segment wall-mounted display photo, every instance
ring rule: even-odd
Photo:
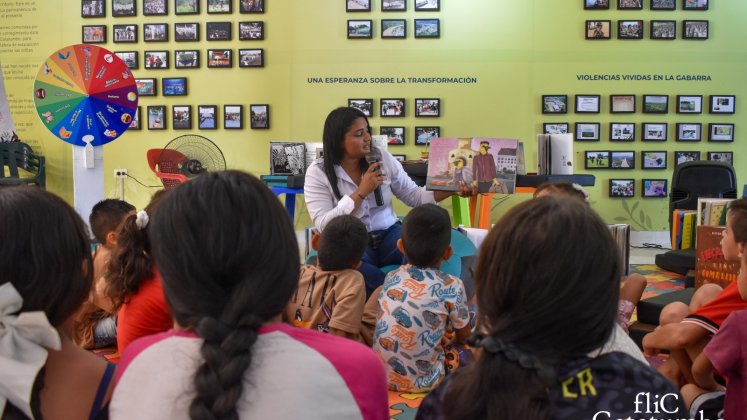
[[[440,99],[436,98],[415,98],[415,117],[440,117]]]
[[[402,162],[406,161],[406,159],[407,159],[405,154],[392,154],[392,155],[397,161]]]
[[[143,0],[143,15],[147,16],[166,15],[168,14],[168,9],[167,0]]]
[[[138,51],[121,51],[119,52],[114,52],[114,54],[120,58],[127,65],[128,69],[139,69]]]
[[[380,129],[380,135],[384,135],[387,136],[387,143],[390,145],[405,145],[405,127],[386,127],[382,126]]]
[[[575,141],[600,141],[600,123],[584,122],[575,123]]]
[[[600,113],[600,95],[575,95],[575,113]]]
[[[106,25],[83,25],[82,28],[82,43],[91,44],[106,43]]]
[[[144,51],[144,69],[169,69],[169,59],[168,61],[169,51]]]
[[[683,7],[682,5],[683,10],[707,10],[709,5],[709,0],[683,0]]]
[[[228,14],[232,13],[232,0],[207,0],[207,13],[212,14]]]
[[[198,105],[197,109],[198,119],[198,129],[202,129],[211,130],[217,128],[217,105]]]
[[[174,40],[179,42],[199,41],[199,23],[176,23],[174,26]]]
[[[380,117],[405,117],[405,98],[384,98],[380,100]]]
[[[543,123],[543,134],[565,134],[569,132],[569,123]]]
[[[406,0],[381,0],[381,10],[386,12],[387,11],[406,11]]]
[[[346,0],[346,12],[366,12],[371,11],[371,0]]]
[[[184,77],[176,77],[174,78],[162,78],[162,92],[163,96],[187,96],[187,79]]]
[[[733,161],[733,152],[708,152],[707,160],[723,162],[733,166],[734,162]]]
[[[264,49],[239,49],[239,67],[264,67]]]
[[[147,106],[147,124],[149,130],[166,130],[166,106],[162,106]]]
[[[629,198],[635,196],[635,179],[609,179],[609,196],[615,198]]]
[[[415,38],[440,38],[440,19],[415,19],[414,22],[415,27],[414,34]]]
[[[240,9],[240,13],[265,13],[265,7],[264,0],[239,0]]]
[[[228,49],[208,49],[208,68],[228,68],[232,67],[233,59],[232,50]]]
[[[585,169],[605,169],[610,167],[610,151],[585,151]]]
[[[642,141],[667,141],[667,130],[668,126],[667,123],[642,123]]]
[[[199,14],[200,11],[199,6],[199,0],[175,0],[175,14],[180,15]]]
[[[347,20],[347,38],[352,39],[368,39],[372,38],[372,20]]]
[[[381,19],[381,38],[397,38],[402,39],[406,38],[406,19]]]
[[[206,41],[230,41],[232,37],[231,34],[231,22],[207,22],[206,31]]]
[[[676,10],[676,0],[651,0],[650,5],[650,10]]]
[[[106,17],[106,8],[104,0],[82,0],[81,13],[81,17],[85,18]]]
[[[137,25],[131,24],[126,25],[113,25],[113,43],[137,43]]]
[[[610,8],[609,4],[609,0],[583,0],[584,2],[584,9],[590,10],[595,9],[608,9]]]
[[[585,38],[593,40],[607,40],[611,38],[611,20],[587,20],[585,23]]]
[[[239,40],[264,40],[264,21],[251,21],[249,22],[239,22]]]
[[[542,114],[563,114],[567,113],[568,107],[568,95],[542,95]]]
[[[223,110],[223,125],[224,129],[243,129],[243,105],[224,105]]]
[[[155,24],[143,24],[143,40],[146,42],[168,42],[168,24],[164,23],[157,23]]]
[[[367,117],[373,117],[373,99],[368,98],[364,99],[350,98],[352,99],[348,99],[348,107],[355,108],[359,110]]]
[[[618,20],[618,27],[617,38],[622,40],[629,39],[643,39],[644,33],[644,24],[643,20]]]
[[[634,113],[636,110],[636,95],[610,95],[610,113]]]
[[[178,130],[187,130],[192,128],[191,105],[173,105],[172,108],[172,125],[173,129]]]
[[[174,52],[175,58],[175,68],[180,69],[195,68],[199,68],[199,50],[177,50]]]
[[[733,114],[735,111],[735,96],[731,95],[710,95],[710,113],[715,114]]]
[[[702,96],[698,95],[677,95],[677,113],[684,114],[698,114],[702,112]]]
[[[136,84],[137,92],[139,96],[157,96],[157,79],[153,78],[136,78]]]
[[[136,4],[136,0],[112,0],[112,17],[122,17],[135,16],[137,15]]]
[[[610,167],[614,169],[635,169],[635,151],[612,151],[610,158],[611,163]]]
[[[270,129],[270,121],[269,104],[256,104],[254,105],[250,105],[250,127],[253,129]]]
[[[641,151],[642,159],[642,169],[667,169],[667,151]]]
[[[694,142],[698,142],[702,140],[701,131],[701,123],[676,123],[677,132],[676,141]]]
[[[650,25],[651,39],[660,40],[672,40],[676,39],[676,21],[672,20],[651,20]]]
[[[643,95],[643,113],[653,113],[664,114],[668,113],[668,103],[669,95]]]
[[[614,123],[610,123],[610,141],[626,141],[631,142],[635,140],[635,123],[616,123],[612,122]]]
[[[675,151],[675,164],[678,165],[685,162],[694,161],[700,160],[701,156],[701,151]]]
[[[684,20],[683,23],[683,38],[686,39],[700,40],[704,40],[708,39],[709,35],[709,21],[705,20]]]
[[[429,145],[432,138],[440,138],[440,127],[436,126],[431,126],[429,127],[415,127],[415,141],[416,145]]]
[[[639,10],[643,8],[643,0],[617,0],[617,10]]]
[[[415,8],[414,6],[415,11],[440,11],[440,0],[415,0]]]
[[[708,141],[715,142],[730,142],[734,141],[734,124],[709,123],[709,136]]]
[[[647,198],[666,198],[668,193],[668,180],[664,179],[643,179],[642,181],[643,189],[642,193],[642,197]]]

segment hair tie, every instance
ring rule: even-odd
[[[144,209],[137,213],[137,214],[135,222],[137,227],[141,230],[147,227],[147,226],[149,222],[149,217],[146,211]]]
[[[46,362],[47,356],[47,348],[58,350],[62,348],[59,333],[49,322],[43,311],[24,312],[17,315],[13,315],[22,308],[23,300],[21,296],[9,281],[0,286],[0,372],[3,372],[3,379],[0,383],[0,413],[3,412],[8,401],[30,418],[34,418],[30,406],[32,389],[39,372]]]
[[[495,355],[501,355],[507,360],[518,365],[523,369],[536,371],[538,376],[546,383],[551,383],[556,379],[557,375],[554,368],[546,364],[534,355],[522,350],[512,343],[491,335],[475,335],[469,338],[468,345],[475,347],[481,347],[488,353]]]
[[[583,194],[585,202],[589,203],[589,196],[585,189],[579,184],[577,183],[572,183],[572,187],[576,190]]]

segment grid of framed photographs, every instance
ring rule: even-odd
[[[180,22],[173,24],[173,40],[177,42],[200,42],[201,25],[199,22]],[[206,32],[205,41],[231,41],[233,37],[234,22],[224,21],[222,22],[208,22],[204,23]],[[265,39],[265,25],[263,21],[245,21],[236,23],[240,41],[260,41]],[[142,25],[142,42],[169,42],[169,23],[147,23]],[[113,43],[139,43],[138,30],[138,24],[112,24]],[[82,43],[107,43],[107,25],[82,25]],[[405,20],[392,19],[392,23],[386,23],[387,33],[383,33],[386,28],[382,27],[382,37],[389,38],[405,38]],[[363,33],[355,34],[356,30],[351,30],[348,37],[362,37]],[[403,24],[403,28],[397,28],[398,24]]]
[[[644,39],[647,26],[645,20],[618,20],[615,25],[612,20],[585,20],[584,37],[588,40],[611,40],[614,26],[616,30],[616,38],[619,40],[639,40]],[[677,21],[673,20],[651,20],[648,24],[649,39],[656,40],[673,40],[677,39]],[[710,23],[708,20],[683,20],[680,31],[681,35],[681,39],[692,40],[705,40],[709,39]]]
[[[649,10],[677,10],[677,2],[681,2],[681,6],[682,10],[690,10],[697,11],[708,10],[709,0],[649,0]],[[644,6],[644,0],[583,0],[584,9],[589,10],[607,10],[611,9],[611,3],[616,5],[617,10],[641,10]]]
[[[407,3],[413,1],[414,12],[439,12],[441,7],[441,0],[380,0],[381,11],[386,13],[407,11]],[[400,18],[385,18],[379,20],[380,39],[405,39],[408,35],[408,23],[406,19]],[[413,38],[441,38],[441,24],[438,18],[419,18],[412,21]],[[347,24],[347,39],[373,39],[375,30],[374,20],[370,19],[348,19]],[[346,0],[346,12],[351,13],[372,12],[372,0]]]
[[[442,116],[442,98],[414,98],[414,105],[409,105],[408,98],[380,98],[377,103],[374,98],[348,98],[347,106],[358,109],[368,118],[378,117],[385,118],[399,118],[407,116],[407,109],[412,106],[415,118],[437,118]],[[441,137],[441,127],[434,125],[424,125],[414,127],[414,145],[425,146],[429,145],[431,139]],[[406,127],[399,125],[384,125],[379,128],[379,134],[388,136],[389,145],[404,145],[408,136]]]
[[[171,113],[172,129],[179,130],[188,130],[193,128],[193,119],[197,117],[196,128],[202,130],[214,130],[219,128],[219,105],[197,105],[193,114],[193,106],[189,104],[171,105]],[[227,105],[222,105],[222,125],[225,130],[244,129],[244,120],[245,114],[243,105]],[[148,130],[163,130],[167,128],[168,110],[168,105],[154,105],[146,107],[146,126]],[[251,104],[249,108],[249,124],[251,129],[268,129],[270,125],[269,104]],[[141,107],[138,107],[132,122],[130,129],[141,129]]]

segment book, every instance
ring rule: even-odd
[[[726,228],[723,226],[711,226],[705,225],[697,227],[695,282],[696,289],[706,283],[715,283],[723,287],[725,287],[737,279],[740,268],[740,261],[726,261],[722,252],[721,243],[723,232]]]
[[[537,134],[538,146],[538,174],[543,175],[573,175],[573,134]]]
[[[725,212],[727,204],[734,199],[720,198],[699,198],[697,204],[697,225],[725,225]]]
[[[479,193],[492,193],[511,194],[515,192],[517,161],[518,140],[512,139],[484,138],[475,137],[471,138],[432,138],[429,149],[429,159],[426,183],[426,188],[430,190],[447,191],[457,191],[462,181],[469,185],[475,182]]]
[[[305,164],[307,170],[315,161],[323,156],[323,143],[319,142],[307,142],[305,146],[306,151]]]
[[[683,221],[682,236],[681,245],[681,249],[689,249],[694,246],[695,232],[696,212],[684,214]]]
[[[630,238],[630,225],[626,224],[610,224],[608,227],[619,250],[621,259],[623,266],[623,274],[627,276],[629,272]]]
[[[270,142],[270,175],[304,175],[306,168],[306,150],[305,143],[293,142]]]

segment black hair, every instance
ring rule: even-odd
[[[590,207],[579,200],[563,197],[548,196],[523,202],[510,210],[489,233],[481,246],[475,277],[479,319],[478,329],[494,347],[487,346],[463,372],[455,377],[446,394],[444,405],[448,419],[471,419],[504,418],[536,420],[552,418],[552,407],[546,388],[557,386],[557,373],[563,362],[583,355],[603,345],[611,335],[615,324],[621,268],[619,253],[606,225]]]
[[[731,220],[732,229],[734,233],[735,241],[739,243],[747,243],[747,199],[743,198],[735,200],[729,202],[728,207],[728,214]]]
[[[324,171],[331,185],[336,198],[339,200],[342,196],[338,187],[338,179],[335,170],[335,166],[341,162],[344,155],[344,140],[347,132],[355,120],[359,118],[364,118],[368,127],[368,120],[364,113],[358,109],[350,107],[341,107],[335,109],[329,113],[325,121],[323,135],[324,163]],[[366,160],[362,158],[359,164],[362,170],[366,170],[368,167]]]
[[[92,209],[89,218],[89,223],[92,233],[97,241],[102,244],[106,244],[106,237],[109,232],[117,230],[122,223],[125,217],[136,210],[134,206],[122,200],[116,199],[106,199],[98,202]]]
[[[410,263],[418,267],[434,267],[439,261],[451,242],[451,224],[448,212],[444,209],[434,204],[424,204],[412,209],[406,216],[403,223],[401,237],[405,253]]]
[[[353,268],[353,267],[361,258],[368,244],[368,234],[364,223],[359,219],[351,215],[342,215],[334,218],[326,225],[320,237],[317,251],[318,255],[319,266],[326,271],[335,271]]]
[[[137,215],[132,214],[124,220],[118,237],[117,244],[112,251],[105,275],[106,281],[105,295],[112,301],[113,310],[117,311],[132,295],[136,293],[143,282],[153,276],[153,263],[151,255],[152,246],[150,236],[151,226],[150,222],[142,229],[136,225]],[[169,190],[159,190],[153,196],[144,210],[152,221],[163,198],[167,195]]]
[[[195,396],[190,407],[190,419],[238,419],[236,404],[244,390],[242,380],[253,362],[252,348],[258,337],[258,330],[262,324],[281,314],[297,287],[299,270],[298,245],[290,219],[281,203],[263,183],[253,176],[239,171],[209,172],[177,187],[163,201],[154,218],[152,228],[154,257],[162,275],[165,296],[175,320],[180,326],[193,331],[204,340],[201,349],[202,361],[194,376]]]
[[[545,182],[539,185],[534,192],[533,197],[536,198],[541,192],[546,190],[555,195],[559,194],[577,198],[587,203],[588,198],[584,191],[575,187],[570,181],[564,180],[560,180],[558,181],[551,181]]]

